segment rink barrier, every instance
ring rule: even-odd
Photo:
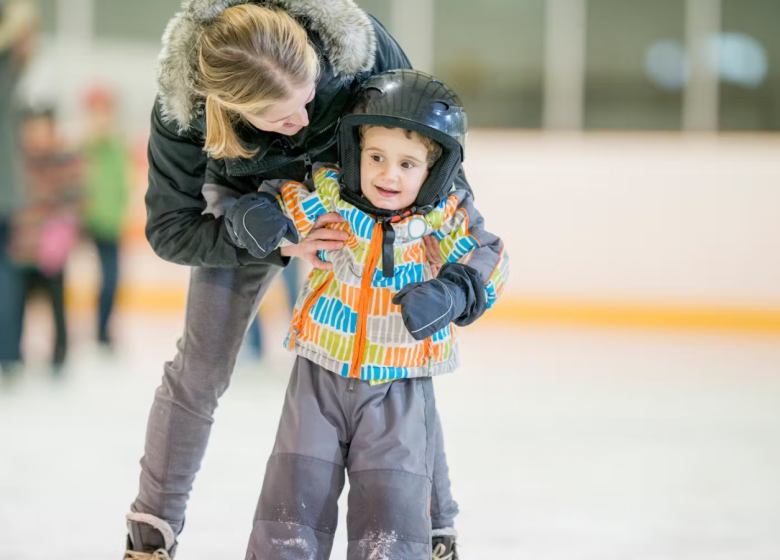
[[[480,324],[500,323],[562,325],[672,330],[722,331],[780,334],[780,309],[765,309],[706,306],[650,304],[625,302],[617,303],[609,302],[552,300],[525,298],[512,296],[504,298],[492,309],[485,314]],[[120,311],[138,313],[184,313],[187,290],[174,288],[164,289],[119,288],[117,307]],[[96,293],[85,287],[69,286],[66,292],[67,305],[70,311],[81,312],[95,309]],[[273,286],[262,305],[267,318],[283,318],[290,313],[285,308],[286,297],[278,286]]]

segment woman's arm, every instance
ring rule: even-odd
[[[279,252],[275,251],[267,259],[259,259],[250,255],[247,251],[233,246],[222,219],[203,213],[206,208],[206,202],[202,194],[208,158],[203,149],[203,142],[199,133],[192,129],[181,133],[177,131],[175,123],[165,123],[160,113],[160,104],[156,102],[152,113],[151,132],[148,149],[149,171],[149,184],[145,199],[147,210],[146,235],[153,249],[161,258],[179,264],[191,266],[220,267],[235,267],[262,262],[283,266],[284,262]]]
[[[464,191],[456,192],[461,198],[453,219],[447,221],[434,235],[439,241],[439,253],[443,263],[458,263],[474,270],[479,276],[486,294],[486,309],[492,307],[503,292],[509,272],[509,261],[502,240],[485,229],[483,217],[475,207],[472,195]]]

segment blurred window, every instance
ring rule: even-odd
[[[57,10],[58,0],[37,0],[36,4],[38,8],[40,17],[40,25],[41,31],[45,34],[53,34],[56,28]]]
[[[681,0],[588,0],[585,101],[585,127],[592,129],[679,129],[682,124],[683,89],[687,79],[684,49],[685,33],[685,2]]]
[[[392,4],[390,0],[357,0],[357,4],[366,11],[372,15],[382,23],[386,28],[392,32],[391,26],[392,8]]]
[[[181,8],[181,0],[95,0],[94,29],[96,38],[119,38],[155,42],[159,42],[168,21]]]
[[[434,74],[455,89],[460,96],[468,112],[470,126],[537,128],[541,126],[542,111],[544,55],[545,0],[485,0],[476,4],[471,0],[440,0],[435,3]]]
[[[777,29],[780,18],[780,3],[776,0],[723,0],[722,23],[723,33],[717,42],[716,53],[721,77],[720,94],[720,128],[724,130],[780,130],[780,36]]]

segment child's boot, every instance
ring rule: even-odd
[[[176,546],[175,534],[169,524],[165,521],[149,514],[135,513],[130,513],[127,517],[128,532],[127,545],[124,560],[171,560],[175,552]]]

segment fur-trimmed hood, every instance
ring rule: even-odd
[[[322,42],[325,56],[332,67],[334,74],[345,77],[370,70],[375,62],[376,40],[374,28],[368,15],[351,0],[184,0],[181,11],[170,20],[162,39],[163,45],[159,58],[157,82],[162,115],[166,121],[175,123],[180,130],[186,129],[201,114],[202,98],[196,91],[198,72],[197,64],[198,50],[197,46],[203,29],[224,10],[235,5],[255,3],[283,10],[292,16],[306,22],[306,27],[317,34]]]

